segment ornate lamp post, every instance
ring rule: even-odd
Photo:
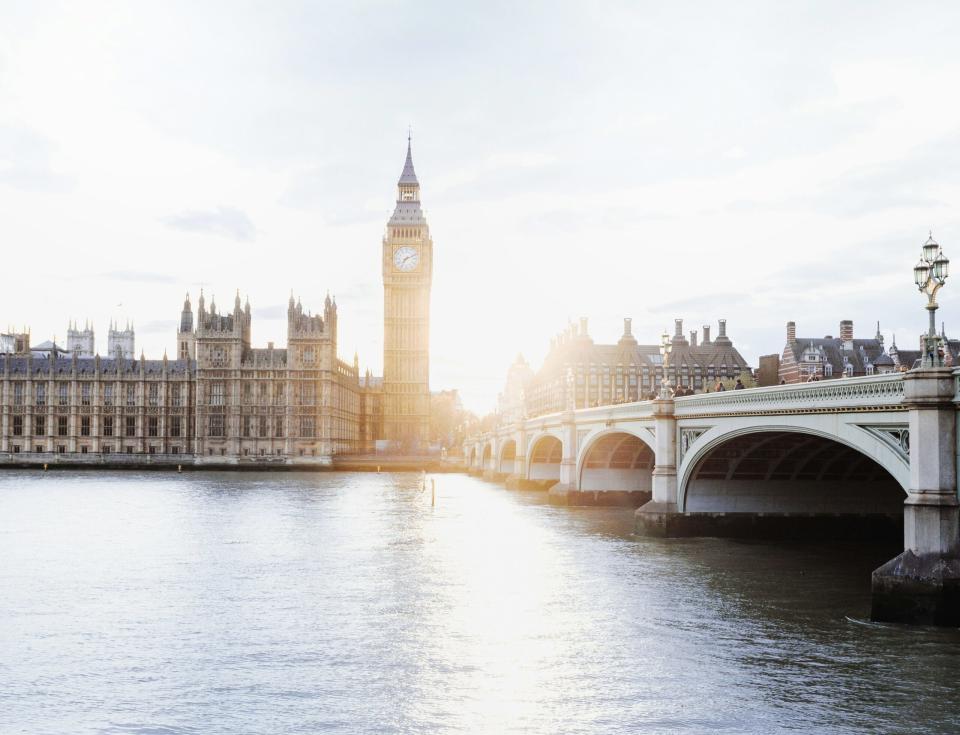
[[[659,348],[662,358],[662,371],[660,393],[660,399],[664,400],[672,398],[671,384],[668,376],[669,360],[670,353],[672,349],[672,340],[670,335],[665,331],[661,337],[661,342]]]
[[[941,339],[936,332],[936,321],[935,314],[937,309],[936,294],[944,284],[949,272],[949,259],[944,255],[940,246],[932,237],[932,233],[922,247],[921,259],[913,269],[915,282],[920,291],[926,294],[928,298],[929,329],[923,340],[924,348],[921,366],[927,368],[942,367],[944,363],[939,353]]]

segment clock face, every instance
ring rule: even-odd
[[[419,260],[419,253],[415,248],[408,246],[404,246],[399,248],[395,251],[393,260],[396,268],[401,271],[412,271],[418,266]]]

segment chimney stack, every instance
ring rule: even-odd
[[[682,338],[683,330],[683,319],[675,319],[675,334],[674,336],[678,338]]]
[[[587,317],[580,317],[580,336],[584,337],[588,336],[587,326],[588,322]]]
[[[796,341],[796,325],[794,321],[790,321],[786,323],[787,339],[787,344],[794,344]]]
[[[698,346],[698,332],[695,330],[690,330],[690,344],[693,348]]]
[[[632,335],[632,318],[624,318],[623,322],[624,324],[624,330],[623,335],[626,337]]]
[[[840,330],[839,334],[845,350],[853,350],[853,324],[852,320],[844,320],[840,322]]]
[[[711,329],[710,325],[703,325],[703,345],[707,345],[711,343],[710,332],[711,334]]]
[[[718,319],[718,338],[726,338],[726,319]]]

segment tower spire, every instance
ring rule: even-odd
[[[405,162],[401,176],[398,182],[398,186],[420,186],[416,175],[412,159],[412,134],[408,129],[408,145]]]

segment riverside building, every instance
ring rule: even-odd
[[[622,337],[614,344],[596,344],[589,335],[586,318],[581,318],[578,325],[572,325],[552,340],[549,352],[540,370],[533,374],[520,357],[510,370],[507,386],[501,396],[500,414],[515,419],[522,414],[531,417],[565,410],[569,376],[573,377],[573,403],[576,408],[643,400],[660,386],[664,370],[660,346],[655,344],[640,345],[632,334],[631,318],[625,318]],[[705,324],[701,340],[697,331],[690,331],[688,339],[684,334],[683,319],[676,319],[667,372],[675,387],[682,385],[697,391],[711,388],[716,381],[751,373],[751,369],[728,337],[726,319],[719,320],[717,336],[711,340],[711,327]]]
[[[854,338],[854,326],[852,320],[842,320],[839,325],[838,338],[828,334],[824,338],[798,337],[795,322],[791,321],[786,324],[786,343],[779,360],[778,375],[780,381],[787,384],[846,377],[856,377],[893,372],[899,369],[899,363],[894,357],[896,350],[892,349],[892,354],[887,354],[878,324],[874,338]]]
[[[414,454],[427,450],[430,404],[429,379],[429,318],[433,244],[421,205],[409,138],[406,158],[398,186],[397,202],[381,244],[381,268],[384,287],[384,377],[361,374],[357,355],[350,363],[338,357],[338,311],[336,301],[327,295],[321,313],[311,314],[291,294],[287,312],[287,345],[254,347],[251,340],[251,307],[236,296],[232,310],[222,313],[200,293],[195,316],[188,293],[177,326],[174,359],[146,360],[143,354],[136,358],[134,326],[110,324],[106,357],[96,354],[93,326],[69,324],[66,348],[51,342],[31,347],[29,333],[0,334],[0,463],[32,461],[213,463],[218,464],[323,464],[340,454],[367,453],[377,449]]]
[[[359,433],[360,388],[357,365],[342,362],[336,355],[337,306],[328,296],[322,315],[310,315],[291,297],[288,309],[288,343],[286,349],[252,348],[250,303],[241,306],[239,294],[230,313],[220,314],[212,301],[208,309],[201,294],[195,328],[189,295],[184,303],[177,334],[178,359],[149,360],[127,356],[134,339],[132,327],[121,331],[113,356],[88,355],[93,349],[93,332],[72,341],[74,349],[37,352],[29,347],[0,357],[2,383],[0,429],[0,454],[33,454],[72,455],[74,459],[111,459],[111,455],[153,455],[182,461],[318,461],[339,453],[363,451]]]

